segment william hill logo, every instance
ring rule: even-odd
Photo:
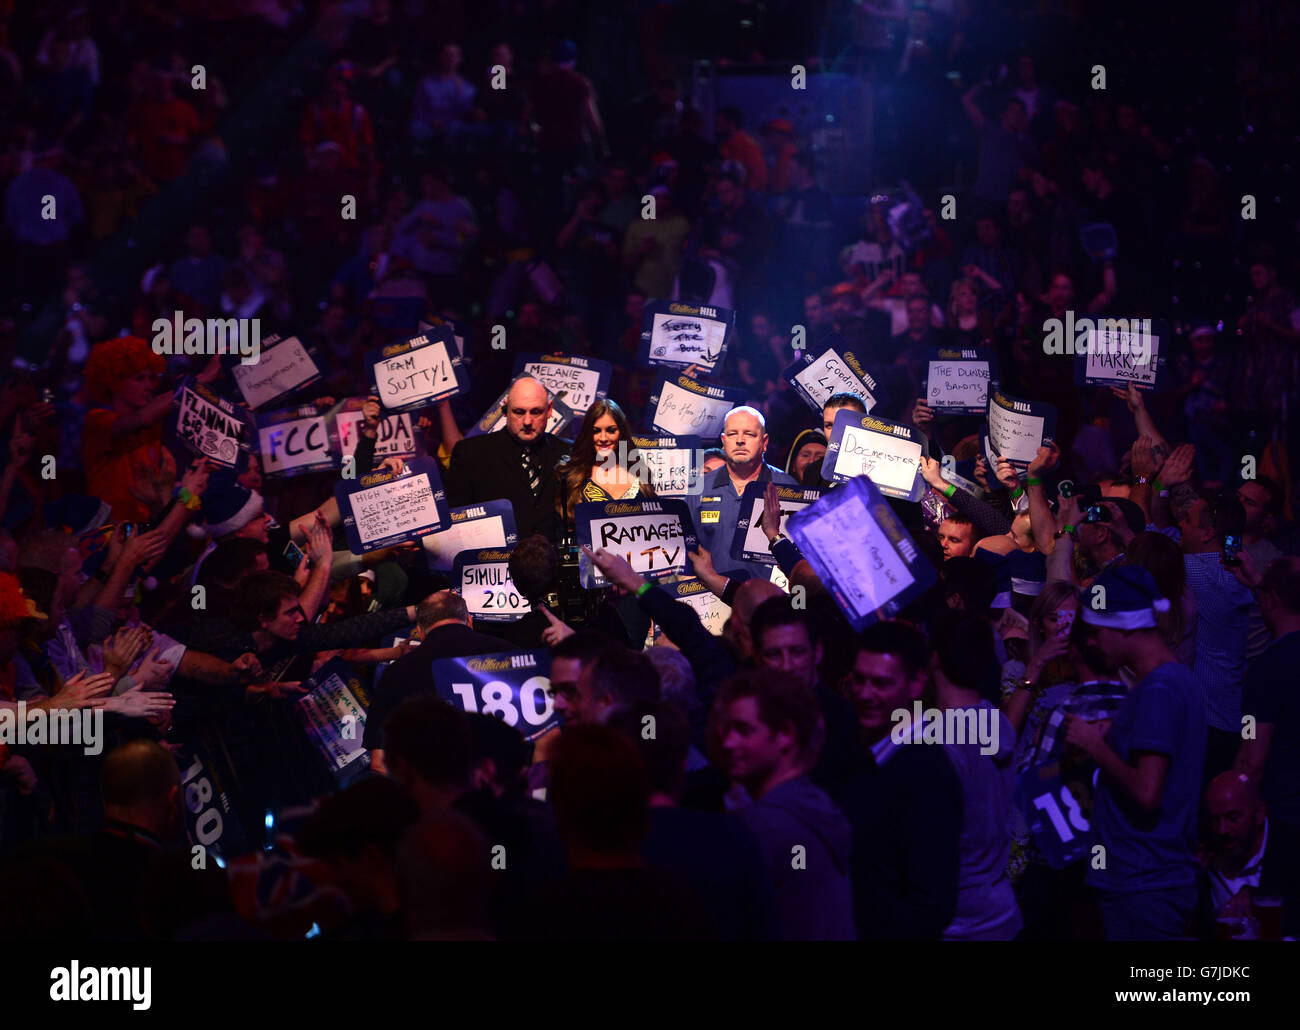
[[[486,549],[478,552],[477,559],[480,561],[507,561],[510,556],[510,552],[502,550],[492,549]]]
[[[698,314],[700,310],[696,307],[677,303],[669,304],[669,312],[673,314]]]
[[[703,583],[696,581],[680,585],[679,590],[679,594],[684,595],[702,593],[707,589]]]
[[[467,519],[484,517],[486,513],[484,507],[473,507],[463,510],[465,511],[451,513],[451,519],[453,523],[458,523]]]
[[[384,348],[381,353],[382,357],[387,358],[395,355],[402,354],[418,346],[420,346],[428,342],[427,336],[421,335],[410,340],[404,341],[390,345]]]
[[[529,653],[508,655],[498,658],[480,658],[467,660],[466,666],[471,672],[501,672],[513,669],[528,668],[537,668],[537,662],[535,656]]]
[[[643,505],[639,504],[625,503],[615,503],[606,507],[606,515],[614,515],[639,514],[646,510]]]

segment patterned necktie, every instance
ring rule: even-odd
[[[525,446],[521,453],[521,464],[533,498],[536,499],[539,495],[541,481],[538,469],[529,449]]]

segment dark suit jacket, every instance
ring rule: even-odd
[[[463,439],[454,447],[444,485],[449,505],[457,507],[500,499],[508,500],[513,505],[519,540],[538,532],[554,542],[557,538],[556,513],[558,486],[554,468],[569,454],[569,444],[550,434],[544,434],[537,445],[535,453],[542,479],[540,496],[533,499],[521,463],[521,447],[504,429],[496,432]]]
[[[384,723],[396,707],[409,697],[434,692],[435,686],[432,674],[432,662],[439,659],[516,651],[510,642],[499,637],[479,633],[466,626],[449,624],[429,631],[421,645],[390,664],[377,684],[368,710],[363,737],[363,746],[368,749],[382,748]]]

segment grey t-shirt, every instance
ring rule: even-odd
[[[956,914],[944,933],[945,940],[1011,940],[1024,925],[1008,872],[1014,821],[1015,752],[1016,734],[1008,718],[986,701],[980,701],[976,706],[956,710],[973,714],[997,735],[986,746],[968,736],[965,743],[947,742],[943,745],[961,783],[963,822],[959,846],[960,860]],[[996,750],[985,755],[980,752],[995,746]]]

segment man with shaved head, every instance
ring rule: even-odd
[[[725,577],[738,578],[731,574],[744,569],[751,578],[769,579],[771,570],[769,566],[756,562],[741,561],[730,556],[731,544],[738,520],[742,515],[742,497],[748,484],[773,482],[786,486],[798,486],[794,478],[764,461],[768,438],[762,413],[752,407],[740,406],[729,412],[724,421],[722,443],[725,465],[701,478],[701,493],[687,498],[698,532],[700,545],[712,554],[714,568]]]
[[[1208,818],[1209,838],[1206,859],[1206,872],[1209,882],[1210,902],[1215,916],[1249,915],[1252,892],[1260,889],[1268,832],[1268,818],[1257,788],[1252,780],[1243,773],[1227,770],[1212,780],[1206,792],[1205,805]]]
[[[568,454],[568,444],[546,431],[551,412],[551,399],[545,387],[533,377],[523,376],[514,381],[504,403],[505,427],[499,431],[462,439],[454,448],[444,484],[449,505],[456,507],[504,499],[512,504],[520,540],[539,533],[556,543],[560,531],[555,519],[557,480],[555,468]]]

